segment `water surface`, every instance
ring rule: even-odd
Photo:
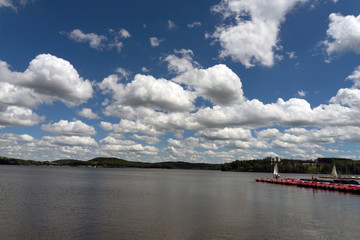
[[[254,182],[256,177],[270,177],[267,173],[239,173],[212,171],[162,170],[144,169],[102,169],[59,167],[42,167],[8,166],[0,165],[0,227],[1,239],[355,239],[360,237],[358,226],[360,219],[360,195],[357,195]],[[282,177],[290,176],[299,178],[304,176],[282,174]]]

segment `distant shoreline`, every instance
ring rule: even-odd
[[[53,161],[40,161],[17,159],[16,158],[0,157],[0,165],[13,165],[36,166],[58,166],[81,167],[104,168],[133,168],[156,169],[177,169],[200,170],[232,171],[235,172],[272,172],[275,161],[269,157],[264,159],[254,160],[237,160],[232,162],[221,164],[202,163],[176,162],[158,162],[154,163],[129,161],[117,158],[99,157],[89,160],[83,161],[72,159],[65,159]],[[319,158],[315,160],[304,160],[282,159],[278,162],[279,171],[283,173],[297,173],[320,174],[329,174],[333,166],[335,164],[339,174],[352,175],[360,175],[360,161],[356,160],[340,158]]]

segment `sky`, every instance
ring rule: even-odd
[[[178,1],[170,0],[123,0],[89,1],[0,0],[0,156],[46,161],[67,158],[85,160],[100,156],[119,157],[127,160],[148,162],[173,161],[219,163],[276,156],[295,159],[315,159],[319,157],[340,157],[360,159],[360,0],[221,0]]]

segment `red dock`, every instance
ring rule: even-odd
[[[360,185],[343,184],[331,183],[324,182],[310,181],[304,181],[296,179],[288,178],[283,179],[263,178],[257,178],[256,181],[259,182],[278,184],[289,185],[293,185],[293,186],[310,188],[319,189],[324,189],[326,190],[337,191],[355,193],[360,194]]]

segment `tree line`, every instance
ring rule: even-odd
[[[330,174],[334,164],[336,166],[338,174],[360,175],[360,161],[341,158],[319,158],[315,160],[305,160],[283,159],[277,162],[270,157],[254,160],[236,160],[232,162],[221,164],[200,163],[178,162],[161,162],[153,163],[129,161],[117,158],[101,157],[95,158],[87,161],[83,161],[72,159],[66,159],[54,161],[41,161],[27,160],[12,158],[0,157],[0,164],[15,165],[40,166],[60,166],[83,167],[117,168],[151,168],[174,169],[214,170],[244,172],[272,172],[276,162],[278,166],[280,173],[299,173],[322,174]]]

